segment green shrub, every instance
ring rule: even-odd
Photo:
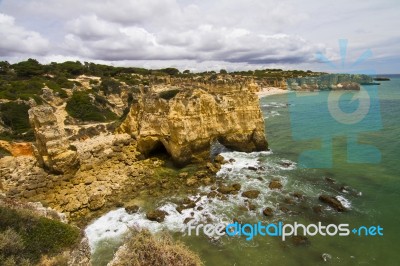
[[[4,82],[4,81],[0,83],[0,98],[3,98],[11,100],[21,99],[24,100],[28,100],[33,97],[38,103],[42,103],[39,96],[41,94],[41,90],[44,86],[44,84],[37,80],[28,80],[26,81],[14,81]]]
[[[166,68],[158,70],[163,73],[165,73],[172,76],[175,75],[179,74],[181,72],[177,69],[175,68]]]
[[[29,118],[28,111],[31,108],[27,105],[22,103],[11,102],[7,102],[0,105],[0,117],[6,126],[10,128],[17,134],[21,134],[27,132],[31,127],[29,122]]]
[[[79,119],[83,121],[92,121],[103,122],[117,119],[117,117],[114,113],[107,109],[102,110],[93,103],[92,100],[86,92],[74,92],[71,98],[67,101],[66,110],[70,116]]]
[[[169,100],[176,96],[180,91],[179,89],[172,89],[174,90],[163,91],[159,93],[159,97],[164,99]]]
[[[78,244],[81,234],[79,229],[57,221],[42,217],[25,210],[18,210],[0,206],[0,249],[3,256],[0,261],[3,260],[3,264],[7,261],[13,260],[20,263],[15,264],[21,266],[23,261],[29,260],[34,263],[38,262],[42,255],[47,255],[52,256],[57,254],[68,248],[73,248]]]
[[[19,77],[26,78],[32,77],[34,76],[38,76],[44,73],[45,69],[43,65],[42,65],[36,60],[31,58],[26,61],[23,61],[15,64],[11,66],[15,71]]]
[[[120,94],[121,92],[121,83],[113,79],[108,78],[104,78],[101,83],[100,86],[100,90],[102,90],[103,91],[105,95],[112,94]]]

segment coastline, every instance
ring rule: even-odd
[[[288,93],[288,90],[279,88],[277,87],[264,87],[266,88],[262,88],[259,92],[255,93],[258,95],[258,98],[262,98],[268,96],[279,94],[283,94]]]

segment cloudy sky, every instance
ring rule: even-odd
[[[291,0],[194,0],[43,0],[0,0],[0,59],[15,62],[30,58],[35,58],[44,63],[69,60],[92,61],[115,65],[148,67],[149,68],[174,66],[181,69],[202,70],[217,70],[223,68],[230,70],[264,68],[305,69],[329,71],[352,71],[356,68],[360,69],[375,70],[379,73],[400,73],[400,0],[362,0],[358,1],[338,0],[309,0],[305,1]],[[347,39],[347,53],[342,63],[338,39]],[[360,56],[363,60],[354,66],[353,64]],[[323,62],[322,57],[331,62]]]

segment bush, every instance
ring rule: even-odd
[[[96,106],[92,101],[92,100],[86,92],[74,92],[73,96],[67,101],[66,110],[70,116],[79,119],[83,121],[92,121],[103,122],[117,119],[117,116],[112,112],[107,109],[103,110]]]
[[[112,94],[120,94],[121,92],[121,83],[115,80],[107,78],[104,78],[101,83],[100,88],[104,93],[105,95]]]
[[[31,108],[27,105],[22,103],[11,102],[7,102],[0,105],[0,117],[6,126],[10,128],[17,134],[21,134],[27,132],[31,127],[29,122],[29,118],[28,111]]]
[[[43,255],[53,256],[63,251],[68,248],[73,248],[78,244],[81,234],[79,229],[64,223],[46,218],[38,216],[26,210],[18,210],[9,208],[4,206],[0,206],[0,250],[2,255],[0,258],[0,264],[4,265],[13,261],[18,265],[24,265],[28,260],[33,263],[37,263]]]
[[[21,99],[24,100],[28,100],[31,98],[35,99],[38,103],[42,102],[39,96],[41,94],[41,90],[44,86],[43,83],[37,80],[30,80],[28,81],[16,81],[4,82],[4,81],[0,83],[0,98],[3,98],[11,100]]]
[[[42,65],[36,60],[31,58],[26,61],[22,61],[11,66],[15,71],[17,74],[17,76],[24,78],[28,78],[34,76],[38,76],[44,73],[45,70],[43,65]]]
[[[159,93],[159,97],[164,99],[169,100],[176,96],[180,91],[179,89],[172,89],[174,90],[163,91]]]
[[[125,244],[125,247],[118,251],[118,259],[110,265],[115,266],[130,266],[153,265],[166,266],[170,265],[183,266],[189,266],[203,265],[203,264],[198,255],[189,249],[181,242],[174,242],[170,236],[165,234],[158,239],[151,235],[151,233],[145,230],[140,231],[134,231],[131,236],[129,236]]]
[[[164,69],[160,69],[159,71],[163,73],[165,73],[172,76],[175,75],[179,74],[181,72],[178,69],[174,68],[166,68]]]
[[[2,254],[6,255],[10,255],[19,253],[20,251],[24,249],[24,243],[22,237],[12,229],[8,227],[8,229],[1,233],[0,234],[0,250]]]

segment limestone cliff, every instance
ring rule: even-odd
[[[77,169],[79,162],[77,152],[72,149],[71,148],[65,136],[64,127],[58,124],[57,119],[51,106],[37,106],[39,107],[34,107],[29,110],[29,119],[35,134],[36,139],[35,148],[35,154],[40,164],[54,173],[66,174],[72,172]]]
[[[219,89],[217,88],[205,90],[200,88],[182,90],[175,95],[170,91],[169,97],[164,97],[159,93],[149,92],[140,96],[137,102],[133,104],[127,117],[120,127],[118,131],[128,133],[137,139],[139,151],[146,154],[163,145],[176,163],[181,165],[189,162],[196,156],[209,151],[211,144],[217,140],[227,147],[235,150],[247,152],[265,150],[267,146],[264,129],[264,124],[257,96],[245,87]]]

